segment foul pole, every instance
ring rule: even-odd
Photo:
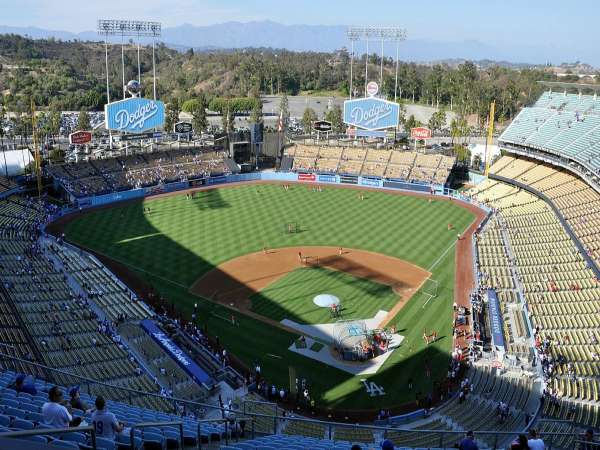
[[[489,150],[493,144],[494,119],[495,115],[495,101],[492,101],[490,105],[490,110],[488,122],[488,134],[486,143],[485,154],[485,171],[484,173],[487,178],[489,174]]]

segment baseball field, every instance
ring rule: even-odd
[[[192,200],[183,193],[169,194],[83,213],[63,224],[67,239],[127,267],[188,318],[197,302],[199,323],[248,368],[259,362],[264,377],[279,386],[289,386],[289,367],[308,382],[318,407],[339,411],[396,408],[414,401],[417,394],[428,395],[435,380],[444,379],[452,345],[451,324],[454,295],[457,237],[473,223],[476,214],[452,201],[417,196],[325,186],[320,192],[311,185],[293,184],[286,190],[279,184],[243,184],[198,191]],[[344,318],[372,318],[378,310],[389,311],[384,324],[395,327],[405,339],[376,374],[365,377],[354,376],[287,350],[299,335],[279,322],[285,319],[307,324],[333,321],[327,310],[316,308],[311,299],[319,293],[331,293],[342,299]],[[383,388],[385,395],[371,397],[360,380],[366,378]],[[436,331],[440,339],[427,346],[422,339],[423,330]],[[433,287],[435,281],[436,297],[423,294],[423,289]],[[408,379],[414,380],[413,390],[407,389]],[[232,326],[230,319],[233,313],[238,324]]]

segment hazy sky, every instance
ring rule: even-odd
[[[367,24],[404,26],[410,39],[459,40],[471,39],[495,45],[552,45],[559,49],[570,49],[575,59],[578,48],[584,55],[596,50],[600,35],[598,23],[600,0],[578,0],[575,7],[571,1],[543,0],[372,0],[368,1],[342,0],[125,0],[0,0],[0,24],[15,26],[36,26],[42,28],[77,32],[95,29],[97,18],[132,18],[161,21],[165,27],[183,24],[204,25],[228,21],[272,20],[286,24],[326,24],[349,25]]]

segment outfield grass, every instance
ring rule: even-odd
[[[251,297],[253,311],[264,316],[280,321],[286,318],[293,320],[299,323],[311,324],[332,322],[336,320],[331,318],[329,308],[320,307],[314,304],[313,299],[316,295],[325,293],[337,296],[342,302],[342,311],[343,319],[366,319],[374,317],[379,310],[390,311],[399,299],[389,286],[356,277],[342,272],[320,267],[306,267],[297,269],[289,273],[258,293]]]
[[[356,191],[328,187],[322,192],[314,192],[307,186],[295,185],[287,192],[277,185],[246,185],[225,187],[203,192],[194,200],[187,200],[184,194],[130,203],[86,214],[69,225],[65,231],[68,239],[128,265],[185,314],[190,315],[195,302],[199,303],[198,314],[200,323],[207,326],[210,334],[217,335],[228,350],[249,365],[259,361],[267,378],[279,385],[288,385],[288,366],[295,366],[299,376],[307,378],[320,406],[353,409],[391,407],[414,399],[415,392],[428,393],[433,381],[423,376],[426,363],[443,377],[451,346],[451,327],[454,272],[454,244],[457,231],[462,232],[473,220],[473,214],[449,202],[388,194],[384,192],[366,192],[364,201],[358,201]],[[392,322],[405,337],[402,347],[394,352],[380,371],[369,378],[385,388],[386,397],[370,398],[358,378],[287,351],[295,336],[246,316],[238,318],[240,326],[234,328],[220,317],[230,317],[226,309],[190,294],[187,290],[197,278],[222,262],[267,247],[323,245],[362,249],[382,253],[406,260],[432,272],[432,278],[439,282],[438,297],[424,306],[424,297],[418,294],[403,308]],[[424,328],[437,330],[442,339],[426,348],[420,338]],[[298,222],[300,233],[289,235],[284,232],[287,222]],[[415,388],[411,393],[404,388],[409,377],[414,379]],[[151,207],[151,214],[144,214],[143,207]],[[455,226],[453,232],[446,229],[449,222]]]

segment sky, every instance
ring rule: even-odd
[[[77,32],[95,30],[97,18],[159,20],[165,28],[186,23],[194,25],[207,25],[229,21],[271,20],[285,24],[365,25],[390,25],[406,27],[409,39],[424,39],[438,41],[454,41],[473,40],[497,46],[517,45],[530,46],[549,45],[573,55],[573,60],[578,59],[578,54],[586,55],[595,54],[600,35],[600,28],[597,23],[600,10],[600,0],[579,0],[575,8],[570,1],[546,0],[410,0],[293,0],[150,0],[134,1],[112,0],[0,0],[0,24],[12,26],[34,26],[47,29]]]

